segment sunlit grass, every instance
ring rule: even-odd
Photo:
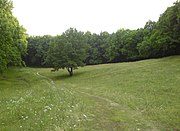
[[[69,77],[67,72],[63,70],[54,73],[50,73],[50,69],[34,68],[24,68],[20,69],[12,68],[7,72],[0,76],[0,126],[0,130],[180,130],[179,122],[180,120],[180,70],[180,56],[174,56],[161,59],[155,59],[136,62],[113,64],[109,64],[93,66],[87,66],[76,70],[73,77]]]

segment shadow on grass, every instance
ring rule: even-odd
[[[60,80],[73,79],[82,75],[86,73],[84,72],[75,72],[73,76],[71,76],[68,74],[64,74],[56,76],[53,76],[52,79],[55,80]]]

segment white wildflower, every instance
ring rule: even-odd
[[[84,114],[82,115],[86,118],[88,117]]]

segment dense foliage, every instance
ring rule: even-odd
[[[45,36],[32,36],[27,39],[28,43],[27,51],[28,55],[27,55],[25,60],[27,65],[30,66],[39,67],[43,67],[41,66],[45,67],[49,65],[45,64],[45,60],[47,56],[48,51],[53,38],[51,37],[53,36],[49,36],[47,35]]]
[[[26,48],[27,44],[25,30],[21,25],[20,27],[18,20],[14,17],[12,13],[13,5],[11,1],[5,0],[1,0],[0,3],[0,72],[3,72],[9,66],[20,66],[24,65],[24,61],[23,63],[22,58],[24,56],[26,52]]]
[[[157,22],[154,22],[150,20],[145,24],[144,28],[139,29],[135,30],[123,29],[119,29],[117,32],[110,34],[107,32],[101,32],[100,34],[90,33],[92,32],[81,33],[71,28],[64,33],[60,36],[50,37],[51,36],[36,37],[32,37],[28,38],[29,45],[28,46],[28,55],[26,59],[28,66],[48,66],[43,64],[46,58],[50,62],[46,62],[49,66],[59,68],[71,67],[72,64],[74,69],[78,65],[82,65],[81,61],[88,65],[99,64],[112,62],[133,61],[143,59],[168,56],[171,55],[180,54],[180,2],[176,1],[172,7],[168,7],[166,11],[162,14]],[[85,48],[80,46],[87,43],[89,48],[86,55],[81,52],[77,52],[76,47],[80,47],[77,49],[83,49]],[[83,57],[83,59],[81,58],[80,61],[72,61],[74,58],[74,56]],[[46,55],[49,47],[49,55]],[[76,51],[74,55],[71,55],[74,51]],[[54,59],[58,60],[55,63]],[[82,60],[86,57],[84,61]]]
[[[159,57],[176,54],[180,54],[180,2],[176,1],[178,2],[174,3],[174,6],[167,8],[167,9],[160,17],[158,22],[156,23],[147,23],[147,26],[145,26],[145,30],[149,30],[150,29],[152,31],[147,31],[149,35],[145,35],[143,40],[138,46],[140,53],[143,57]]]

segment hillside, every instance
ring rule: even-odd
[[[51,73],[49,68],[23,68],[19,69],[15,68],[11,68],[7,72],[0,76],[0,123],[0,130],[72,130],[180,130],[179,120],[180,122],[180,85],[180,56],[165,57],[167,58],[145,60],[136,62],[132,62],[91,66],[87,66],[76,70],[73,77],[69,77],[66,71],[61,70],[58,72]]]

